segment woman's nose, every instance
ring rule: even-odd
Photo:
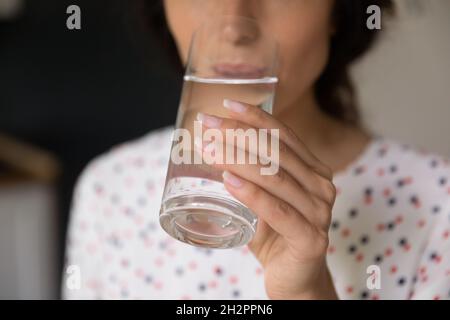
[[[223,30],[223,35],[225,40],[237,45],[244,44],[248,44],[256,40],[259,35],[259,30],[255,13],[253,9],[254,7],[254,0],[221,0],[222,6],[221,14],[227,17]]]

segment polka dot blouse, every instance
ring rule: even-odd
[[[66,264],[80,267],[81,287],[71,291],[63,280],[63,296],[68,299],[267,299],[264,287],[264,270],[246,246],[227,250],[200,249],[175,240],[166,234],[159,225],[159,211],[169,156],[173,128],[164,128],[153,132],[136,141],[119,146],[89,164],[80,178],[75,191],[67,240]],[[337,189],[337,196],[333,212],[327,260],[340,299],[450,299],[450,164],[449,159],[379,136],[368,145],[360,156],[344,170],[335,174],[333,180]]]

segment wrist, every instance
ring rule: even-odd
[[[325,268],[324,275],[320,279],[316,285],[312,288],[299,294],[292,298],[296,300],[337,300],[339,299],[334,286],[331,275],[328,269],[329,268]]]

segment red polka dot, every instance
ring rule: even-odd
[[[156,266],[161,267],[164,265],[164,260],[160,257],[159,257],[155,259],[155,262]]]
[[[389,257],[390,256],[392,255],[393,251],[391,248],[387,248],[385,251],[385,256]]]
[[[341,233],[342,237],[346,238],[347,237],[350,235],[350,230],[348,228],[344,228],[346,229],[343,229]]]
[[[417,227],[419,228],[423,228],[425,226],[426,222],[424,219],[420,219],[417,223]]]
[[[397,266],[393,265],[392,267],[391,265],[390,272],[391,274],[395,274],[396,273],[398,269]]]
[[[233,275],[234,276],[230,276],[229,281],[231,284],[236,284],[238,281],[238,277]]]

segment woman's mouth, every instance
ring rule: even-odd
[[[219,76],[225,78],[230,78],[251,79],[258,79],[263,77],[264,75],[265,68],[264,68],[242,63],[220,63],[213,66],[214,72]]]

